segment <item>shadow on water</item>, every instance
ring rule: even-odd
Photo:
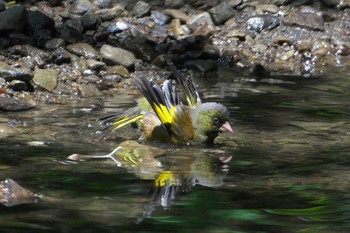
[[[107,140],[100,140],[99,125],[94,120],[110,112],[122,110],[133,104],[132,96],[126,97],[121,104],[116,106],[117,99],[97,99],[77,100],[74,104],[60,105],[46,105],[24,113],[9,113],[1,119],[1,124],[14,129],[15,133],[0,141],[1,159],[0,163],[1,181],[10,178],[37,195],[34,202],[6,207],[0,206],[0,232],[125,232],[292,232],[348,232],[350,216],[349,173],[348,169],[350,148],[349,143],[350,132],[349,115],[350,99],[347,87],[350,83],[348,74],[335,77],[306,78],[294,77],[272,77],[256,80],[244,75],[237,77],[236,72],[228,68],[220,71],[219,76],[220,82],[213,81],[208,89],[204,89],[204,99],[222,102],[230,108],[234,134],[224,134],[219,136],[216,147],[180,146],[176,147],[156,144],[135,144],[138,136],[136,130],[118,131]],[[85,156],[107,154],[122,143],[131,143],[112,155],[115,160],[91,158]],[[82,157],[72,160],[66,158],[75,153]]]

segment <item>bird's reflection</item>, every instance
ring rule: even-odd
[[[122,167],[133,173],[142,180],[151,180],[150,190],[147,196],[149,202],[144,206],[140,208],[140,213],[137,221],[140,222],[151,215],[153,211],[159,208],[170,209],[178,197],[191,191],[195,185],[218,188],[224,184],[224,179],[228,171],[228,167],[227,163],[231,160],[232,156],[226,156],[217,149],[202,149],[187,147],[172,148],[171,153],[166,150],[146,145],[140,144],[134,141],[125,141],[117,148],[107,155],[89,155],[73,154],[67,158],[77,161],[91,159],[110,159],[114,161],[115,166]],[[39,196],[22,188],[15,181],[11,180],[2,182],[0,188],[0,202],[7,206],[13,206],[19,204],[36,202]],[[48,201],[53,200],[52,198],[43,195],[43,200]],[[24,200],[23,193],[27,194]]]

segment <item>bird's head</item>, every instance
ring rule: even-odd
[[[192,121],[194,129],[199,140],[208,144],[214,144],[214,139],[218,136],[219,132],[228,131],[233,132],[233,131],[229,123],[229,112],[227,108],[221,104],[213,102],[203,103],[198,105],[192,112]]]

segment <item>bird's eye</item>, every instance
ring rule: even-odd
[[[215,117],[213,121],[216,125],[217,124],[219,123],[219,118]]]

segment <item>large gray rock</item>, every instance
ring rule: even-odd
[[[103,60],[104,61],[108,64],[113,65],[122,65],[126,67],[130,67],[133,66],[136,60],[135,56],[132,52],[116,47],[115,47],[108,45],[103,45],[100,50],[101,55]]]
[[[27,11],[24,6],[19,5],[19,6],[12,7],[7,9],[6,11],[0,12],[0,35],[4,33],[13,32],[22,32],[26,25],[27,19]]]

